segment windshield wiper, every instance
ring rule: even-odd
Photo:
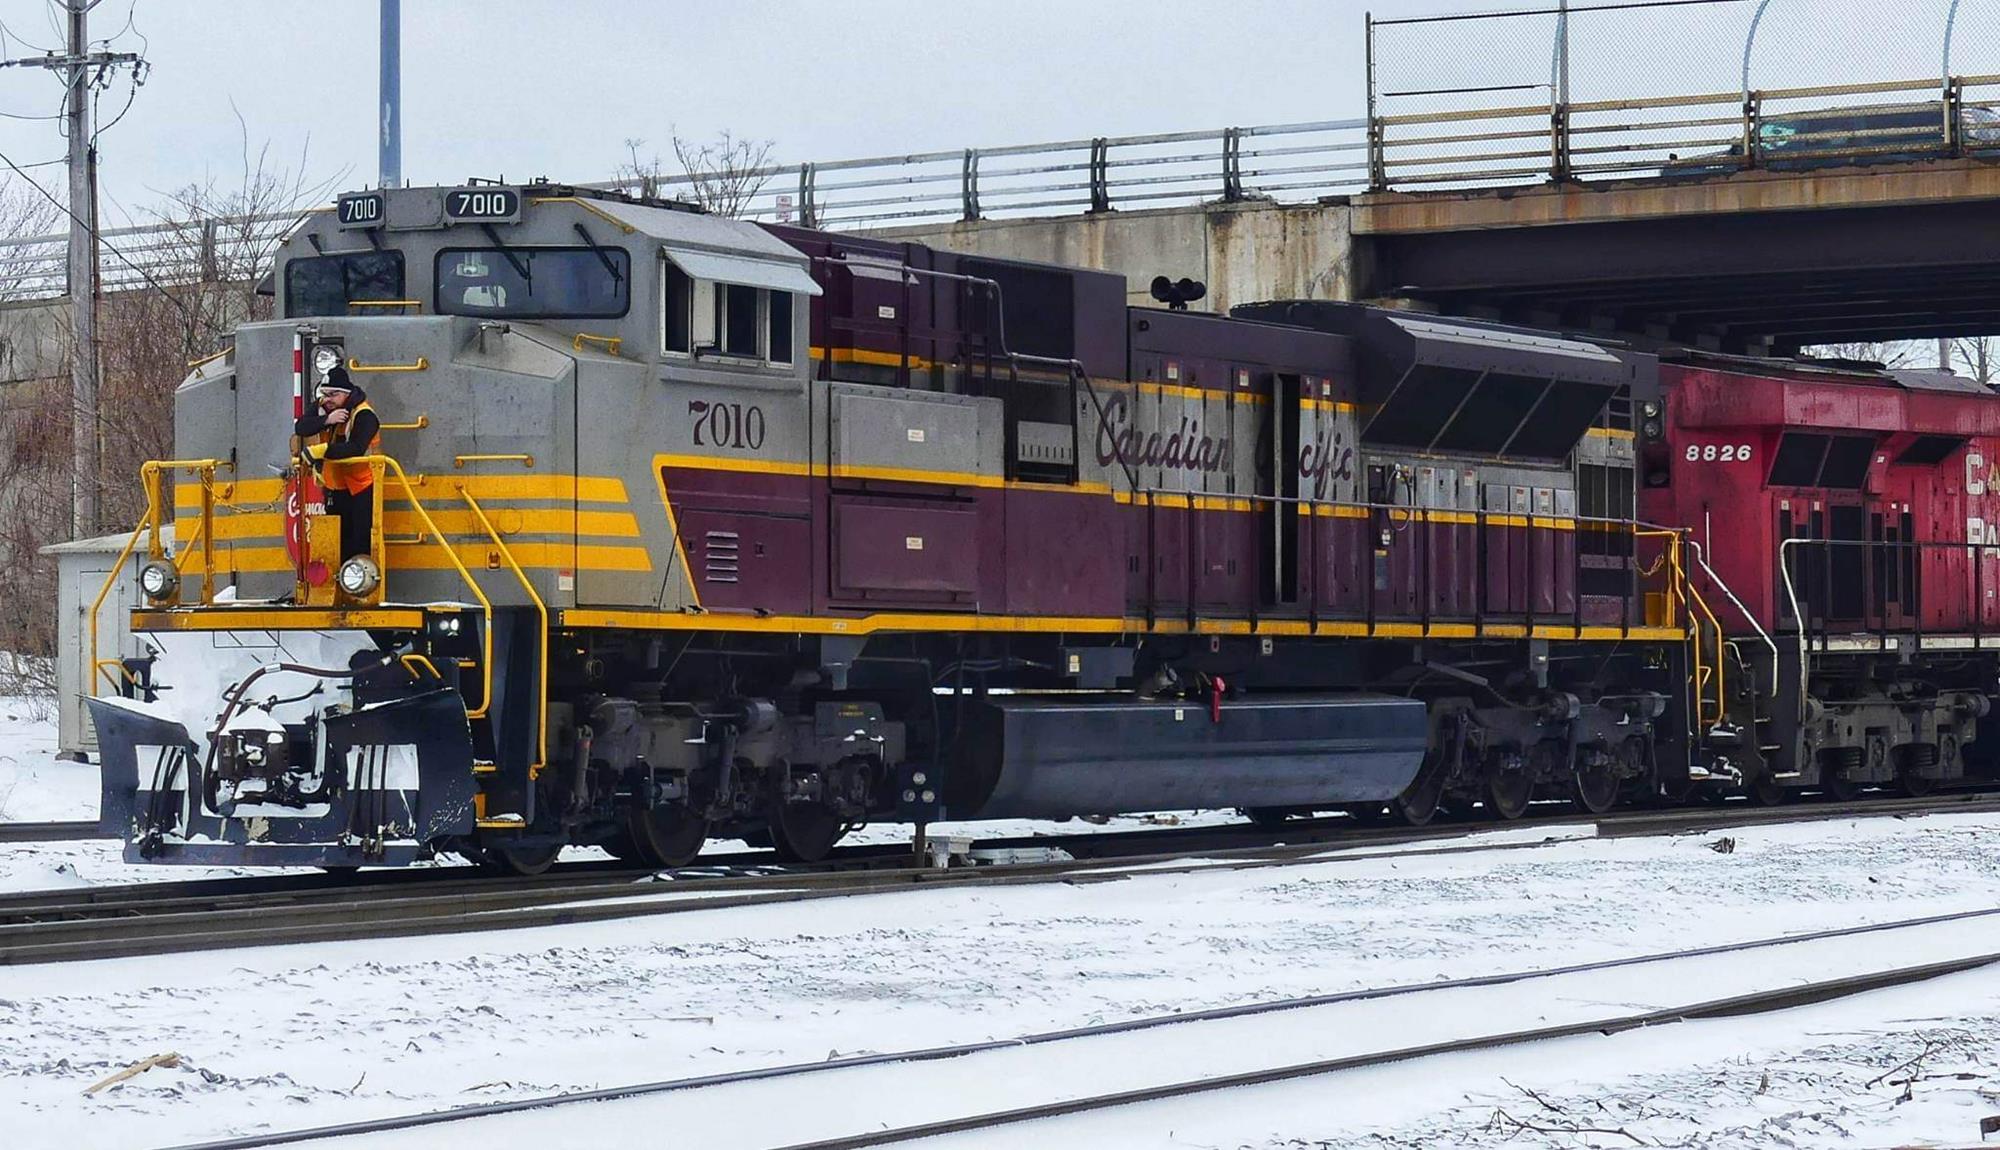
[[[584,242],[599,259],[615,283],[621,283],[623,278],[614,261],[610,256],[607,249],[596,242],[581,222],[573,223],[574,229]]]
[[[518,255],[501,240],[492,224],[483,222],[480,226],[493,245],[506,259],[522,280],[531,283],[532,277],[529,267]]]

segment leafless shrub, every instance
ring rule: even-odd
[[[742,139],[725,130],[712,141],[698,144],[675,133],[670,138],[671,149],[682,175],[668,176],[659,156],[642,157],[643,139],[626,138],[627,159],[616,171],[617,183],[649,198],[664,196],[687,200],[718,216],[741,217],[771,178],[770,161],[773,141]]]
[[[674,134],[672,144],[676,158],[688,180],[694,200],[711,213],[731,217],[740,216],[769,180],[769,158],[774,145],[770,140],[756,141],[736,138],[725,129],[713,142],[697,145]]]

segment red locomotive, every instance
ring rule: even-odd
[[[1881,370],[1869,365],[1788,363],[1693,354],[1660,368],[1664,410],[1648,408],[1640,428],[1640,518],[1683,526],[1704,562],[1701,577],[1728,645],[1725,725],[1741,730],[1738,747],[1718,739],[1717,766],[1769,801],[1799,786],[1847,797],[1864,785],[1891,785],[1914,795],[1965,772],[1974,734],[1995,687],[2000,568],[1991,524],[2000,513],[1992,461],[2000,457],[2000,396],[1973,381],[1943,372]],[[1990,763],[1990,742],[1977,757]]]

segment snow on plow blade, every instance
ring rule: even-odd
[[[220,864],[341,866],[400,863],[424,857],[439,841],[473,833],[475,819],[473,753],[463,699],[453,690],[441,688],[283,727],[299,750],[263,779],[221,767],[216,754],[155,708],[121,698],[86,699],[98,733],[102,765],[101,831],[124,838],[128,860]]]

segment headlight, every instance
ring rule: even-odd
[[[320,345],[313,351],[313,365],[322,378],[333,368],[340,365],[342,361],[341,351],[338,347],[330,345]]]
[[[150,600],[163,601],[171,598],[177,589],[179,578],[178,572],[171,563],[163,560],[153,560],[145,564],[140,571],[139,580],[142,591]]]
[[[1647,418],[1655,417],[1659,414],[1660,410],[1658,403],[1650,401],[1642,403],[1642,412]]]
[[[362,597],[373,591],[380,582],[380,572],[373,560],[365,556],[356,556],[345,561],[339,569],[336,578],[340,591],[351,597]]]

